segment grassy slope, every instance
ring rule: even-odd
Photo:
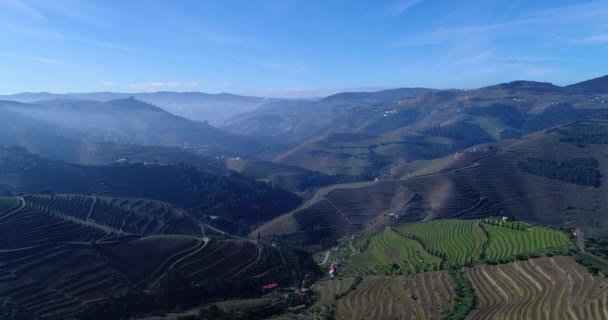
[[[413,273],[425,270],[432,270],[436,269],[439,259],[430,255],[424,250],[420,244],[413,240],[405,238],[399,235],[392,230],[387,229],[371,237],[365,249],[361,252],[356,254],[351,257],[350,264],[345,271],[377,274],[406,273]],[[394,268],[393,265],[399,265],[399,268]]]
[[[483,227],[488,233],[490,237],[490,241],[484,253],[486,258],[492,260],[510,257],[520,254],[531,253],[556,249],[566,250],[570,249],[574,249],[574,245],[567,237],[564,233],[550,229],[538,227],[529,227],[524,230],[512,229],[509,227],[484,224]]]
[[[486,234],[482,231],[477,220],[438,220],[429,222],[409,224],[403,226],[398,229],[399,234],[419,240],[429,252],[444,257],[444,261],[443,266],[462,265],[479,259],[482,252],[483,245],[487,240]]]

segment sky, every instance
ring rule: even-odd
[[[403,87],[459,88],[468,89],[515,80],[546,81],[564,85],[608,74],[608,1],[540,0],[473,0],[356,0],[269,0],[265,1],[197,0],[154,1],[150,0],[0,0],[0,94],[43,91],[56,93],[109,91],[122,92],[185,91],[218,92],[291,97],[320,96],[337,91]]]

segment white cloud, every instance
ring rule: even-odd
[[[495,39],[512,36],[518,34],[524,34],[544,32],[558,32],[555,30],[573,30],[582,26],[588,29],[594,27],[605,24],[606,16],[608,16],[608,6],[606,1],[595,1],[584,3],[557,7],[525,13],[513,19],[509,20],[486,24],[446,26],[431,29],[425,32],[408,35],[397,41],[393,42],[394,45],[414,46],[421,45],[451,43],[458,43],[473,38]],[[606,41],[602,35],[597,38],[587,39],[593,41]]]
[[[0,0],[0,7],[8,8],[9,10],[34,18],[38,20],[47,21],[47,18],[38,10],[22,1],[18,0]]]
[[[194,88],[200,86],[200,83],[196,81],[170,81],[168,82],[156,82],[138,83],[130,84],[129,86],[131,89],[145,91],[151,91],[170,90]]]
[[[9,53],[0,53],[0,56],[19,59],[45,63],[70,67],[76,67],[77,65],[73,63],[68,62],[54,59],[45,57],[36,56],[19,54]]]
[[[576,41],[575,42],[584,44],[588,44],[599,45],[608,44],[608,34],[598,34],[600,35],[595,35],[586,37]]]
[[[399,15],[403,13],[412,7],[422,2],[424,0],[398,0],[393,3],[387,8],[383,11],[383,14],[389,16],[395,16]]]
[[[232,87],[233,85],[233,83],[227,82],[226,82],[219,83],[220,86],[225,87]]]

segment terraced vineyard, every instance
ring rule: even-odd
[[[448,274],[444,272],[428,272],[410,276],[403,276],[381,277],[371,276],[367,277],[352,291],[336,303],[336,318],[348,320],[361,319],[437,319],[441,318],[442,313],[451,307],[454,296],[454,292]]]
[[[343,273],[388,275],[395,274],[408,274],[426,271],[436,270],[441,260],[428,254],[418,242],[401,236],[390,229],[386,229],[376,234],[367,236],[363,235],[362,239],[356,239],[353,244],[360,252],[350,257],[350,264],[340,272]]]
[[[479,220],[433,220],[435,221],[407,224],[397,228],[397,234],[420,241],[430,254],[441,256],[444,259],[441,267],[457,266],[479,260],[483,250],[483,246],[487,241],[486,235],[481,228]]]
[[[504,226],[491,225],[484,222],[483,227],[488,233],[490,238],[489,244],[484,252],[485,259],[496,260],[511,257],[522,254],[552,252],[560,251],[565,254],[568,250],[574,250],[575,246],[567,237],[565,233],[550,229],[538,227],[526,227],[526,229],[514,229]]]
[[[535,259],[494,266],[486,265],[480,265],[465,269],[465,275],[472,283],[479,300],[477,306],[467,319],[608,319],[608,280],[602,277],[592,276],[582,267],[576,264],[571,257],[552,257]]]
[[[201,236],[203,227],[184,212],[162,202],[134,199],[101,198],[86,196],[58,195],[54,196],[25,196],[21,198],[3,198],[0,210],[0,296],[8,298],[33,317],[49,318],[69,314],[92,302],[99,301],[134,290],[147,290],[158,293],[160,280],[166,278],[169,273],[181,275],[175,285],[188,287],[194,283],[221,282],[230,288],[237,279],[247,278],[255,288],[270,280],[287,282],[290,275],[283,255],[279,248],[254,241],[235,239],[214,240]]]

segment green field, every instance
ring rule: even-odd
[[[484,253],[485,258],[491,260],[496,260],[516,256],[516,255],[550,251],[563,249],[565,252],[569,249],[574,249],[574,244],[569,240],[565,234],[556,230],[538,227],[531,227],[523,229],[515,224],[509,224],[505,226],[491,225],[484,222],[483,227],[488,233],[490,240]]]
[[[359,252],[350,257],[350,263],[344,271],[348,273],[388,275],[395,274],[410,274],[424,271],[437,270],[439,259],[428,254],[418,242],[401,236],[388,228],[378,233],[371,235],[367,234],[357,239],[353,240],[353,245]]]
[[[401,235],[419,241],[429,253],[443,258],[442,267],[458,266],[479,260],[483,250],[483,246],[487,241],[486,235],[481,228],[479,220],[432,220],[434,221],[407,224],[400,227],[396,231]]]

